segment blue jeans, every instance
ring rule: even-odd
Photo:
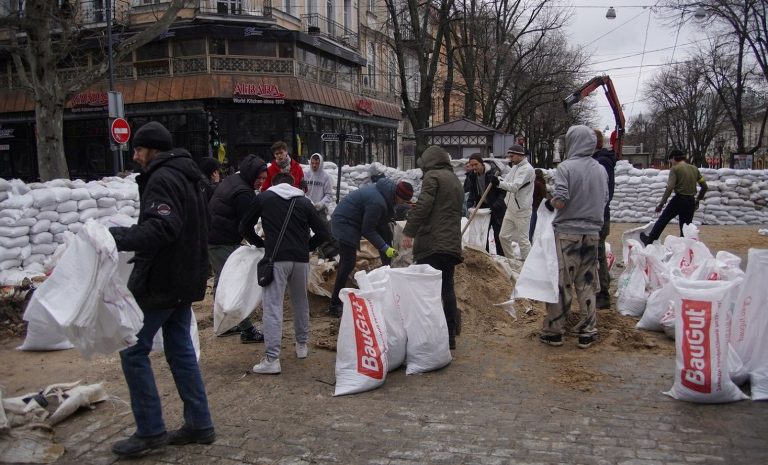
[[[158,310],[144,311],[144,325],[137,335],[138,341],[135,345],[120,352],[123,372],[129,389],[132,410],[137,427],[136,435],[140,437],[156,436],[166,431],[162,415],[161,402],[157,389],[149,357],[155,335],[162,327],[164,342],[164,352],[175,382],[177,390],[184,404],[184,427],[195,430],[210,428],[213,426],[209,410],[206,392],[190,335],[191,309],[190,304],[183,304],[175,308]]]

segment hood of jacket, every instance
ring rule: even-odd
[[[151,160],[146,169],[145,174],[149,174],[162,166],[172,168],[184,174],[184,176],[193,181],[198,181],[202,175],[198,166],[192,158],[190,154],[187,150],[180,148],[175,148],[166,152],[159,153],[156,157]]]
[[[396,183],[392,180],[388,178],[382,178],[377,181],[375,185],[377,189],[381,194],[384,198],[387,203],[390,207],[390,209],[393,208],[396,189]]]
[[[601,148],[599,151],[595,152],[593,156],[601,165],[606,166],[606,165],[612,168],[615,168],[616,162],[616,153],[606,148]]]
[[[253,186],[254,181],[256,180],[260,172],[267,169],[267,165],[261,158],[251,154],[244,158],[239,164],[239,174],[246,182],[249,186]]]
[[[591,157],[595,151],[597,140],[594,130],[584,125],[577,125],[569,127],[565,137],[566,146],[568,150],[566,159],[575,158]]]
[[[310,158],[310,160],[316,156],[319,157],[320,164],[317,170],[313,170],[310,162],[308,169],[305,173],[305,178],[309,181],[314,180],[319,182],[323,182],[329,177],[324,168],[324,160],[321,154],[315,152]]]
[[[440,147],[435,145],[434,145],[426,149],[418,160],[417,165],[425,172],[430,170],[447,168],[453,170],[452,166],[450,162],[451,158],[447,151]]]
[[[294,197],[304,196],[304,191],[291,185],[287,183],[283,183],[276,185],[272,186],[267,189],[268,192],[272,192],[284,199],[290,199]]]

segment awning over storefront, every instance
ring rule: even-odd
[[[370,115],[395,120],[401,120],[400,107],[395,104],[374,99],[291,76],[250,76],[221,74],[219,75],[201,75],[155,78],[123,82],[117,82],[115,90],[123,93],[123,100],[126,105],[144,103],[158,103],[172,101],[210,99],[232,99],[244,96],[253,96],[254,100],[245,100],[244,104],[264,102],[274,103],[279,100],[314,103],[356,112],[363,116]],[[34,104],[27,92],[22,90],[0,91],[0,113],[34,111]],[[67,109],[85,105],[99,105],[101,93],[106,97],[106,83],[93,87],[71,99],[67,104]]]

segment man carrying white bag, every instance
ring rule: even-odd
[[[264,248],[248,245],[244,245],[235,250],[227,259],[221,273],[218,286],[216,290],[214,304],[214,333],[219,336],[226,332],[231,328],[247,318],[262,301],[262,287],[257,285],[257,264],[264,256]]]

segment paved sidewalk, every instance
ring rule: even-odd
[[[660,393],[673,383],[674,357],[668,354],[616,352],[601,344],[579,351],[572,338],[561,348],[546,347],[531,339],[514,341],[502,336],[460,336],[453,363],[441,371],[407,377],[402,369],[390,374],[382,389],[352,396],[332,398],[335,353],[312,348],[308,359],[295,360],[291,340],[285,339],[281,376],[243,375],[260,357],[262,345],[241,346],[233,339],[203,337],[203,367],[219,439],[212,445],[172,446],[129,463],[228,464],[250,463],[261,464],[590,464],[654,465],[659,464],[756,464],[768,461],[768,403],[748,401],[722,405],[698,405],[676,401]],[[60,463],[98,464],[116,462],[109,449],[113,442],[133,432],[133,420],[126,404],[104,404],[57,427],[56,439],[68,448]],[[169,429],[178,427],[181,406],[163,359],[155,358]],[[206,358],[206,350],[230,350],[231,357]],[[127,398],[123,383],[117,380],[109,384],[121,398]]]

